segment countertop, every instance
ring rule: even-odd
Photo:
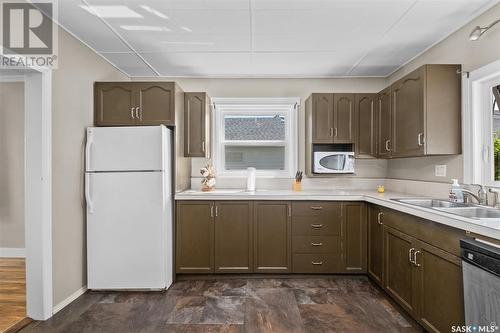
[[[391,200],[397,198],[414,198],[419,196],[387,191],[384,193],[379,193],[373,190],[306,190],[298,192],[287,190],[258,190],[254,192],[249,192],[239,189],[217,189],[211,192],[204,192],[197,190],[187,190],[182,192],[176,193],[175,200],[282,200],[286,201],[291,200],[332,201],[363,201],[375,204],[406,213],[439,223],[481,235],[500,240],[500,219],[492,219],[482,220],[467,218],[432,209],[415,206]]]

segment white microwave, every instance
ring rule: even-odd
[[[354,167],[355,163],[354,152],[326,152],[323,151],[319,152],[314,152],[313,157],[314,157],[313,172],[316,173],[324,173],[326,174],[331,173],[335,174],[346,173],[354,173]]]

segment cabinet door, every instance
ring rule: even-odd
[[[377,99],[375,94],[356,94],[356,104],[358,124],[357,132],[356,149],[357,156],[362,157],[376,157],[377,153],[377,118],[376,105]]]
[[[380,286],[383,286],[383,217],[383,213],[379,207],[373,205],[369,207],[368,228],[368,273],[373,280]]]
[[[206,93],[185,93],[184,106],[184,114],[185,118],[184,129],[184,151],[185,157],[204,157],[208,158],[210,156],[208,140],[210,136],[210,127],[209,111],[207,105],[207,98]]]
[[[455,256],[423,242],[419,242],[418,249],[415,255],[415,259],[417,266],[418,277],[417,282],[417,289],[419,298],[418,317],[423,326],[430,332],[449,332],[452,325],[464,325],[463,291],[461,259]]]
[[[96,82],[94,86],[94,102],[95,122],[96,126],[110,126],[131,125],[135,125],[136,121],[135,104],[135,94],[132,84],[125,82],[118,82],[114,83],[110,82]]]
[[[256,202],[254,205],[254,272],[259,273],[263,272],[278,273],[291,271],[291,204],[288,202],[277,202],[269,201],[267,202]]]
[[[391,151],[390,151],[392,143],[391,139],[392,135],[391,97],[390,86],[382,91],[378,94],[377,109],[378,126],[377,153],[378,157],[383,158],[389,158],[391,155]]]
[[[208,201],[186,201],[184,202],[177,202],[176,231],[176,273],[214,273],[214,232],[213,203]]]
[[[215,203],[215,272],[220,273],[224,272],[229,273],[252,272],[252,259],[253,255],[252,250],[252,221],[253,214],[251,202],[239,201],[232,202],[230,201],[220,201]]]
[[[312,97],[313,98],[312,103],[312,143],[333,143],[333,131],[334,115],[333,98],[333,94],[313,94]]]
[[[419,156],[424,155],[424,106],[423,102],[424,72],[423,68],[410,74],[393,84],[392,89],[392,106],[393,128],[393,137],[392,156],[396,157]]]
[[[415,239],[412,237],[396,230],[385,226],[384,229],[384,259],[385,267],[384,282],[385,290],[407,311],[412,314],[415,314],[415,307],[417,295],[415,288],[415,276],[414,267],[410,260],[411,251],[415,251]]]
[[[134,83],[136,88],[137,96],[136,106],[139,107],[139,119],[138,124],[143,125],[175,125],[175,107],[174,103],[175,97],[175,84],[171,82],[141,82],[139,83]]]
[[[356,135],[356,128],[355,123],[356,123],[355,100],[355,94],[334,94],[334,143],[355,143]]]
[[[343,212],[342,213],[342,239],[343,247],[342,260],[345,272],[352,272],[361,273],[366,272],[367,249],[366,244],[366,214],[365,210],[366,206],[363,202],[344,202],[342,205]]]

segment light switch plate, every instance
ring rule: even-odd
[[[435,176],[438,177],[446,177],[446,165],[435,165]]]

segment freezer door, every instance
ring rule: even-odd
[[[93,127],[87,128],[86,157],[86,172],[103,171],[138,171],[163,170],[170,143],[170,130],[163,126],[136,126],[132,127]]]
[[[126,173],[86,173],[87,225],[88,283],[88,289],[161,289],[166,287],[167,278],[166,274],[168,267],[172,266],[171,259],[167,259],[167,254],[172,252],[167,248],[168,238],[172,238],[172,229],[171,210],[168,204],[170,200],[164,187],[165,181],[163,172],[138,172]]]

